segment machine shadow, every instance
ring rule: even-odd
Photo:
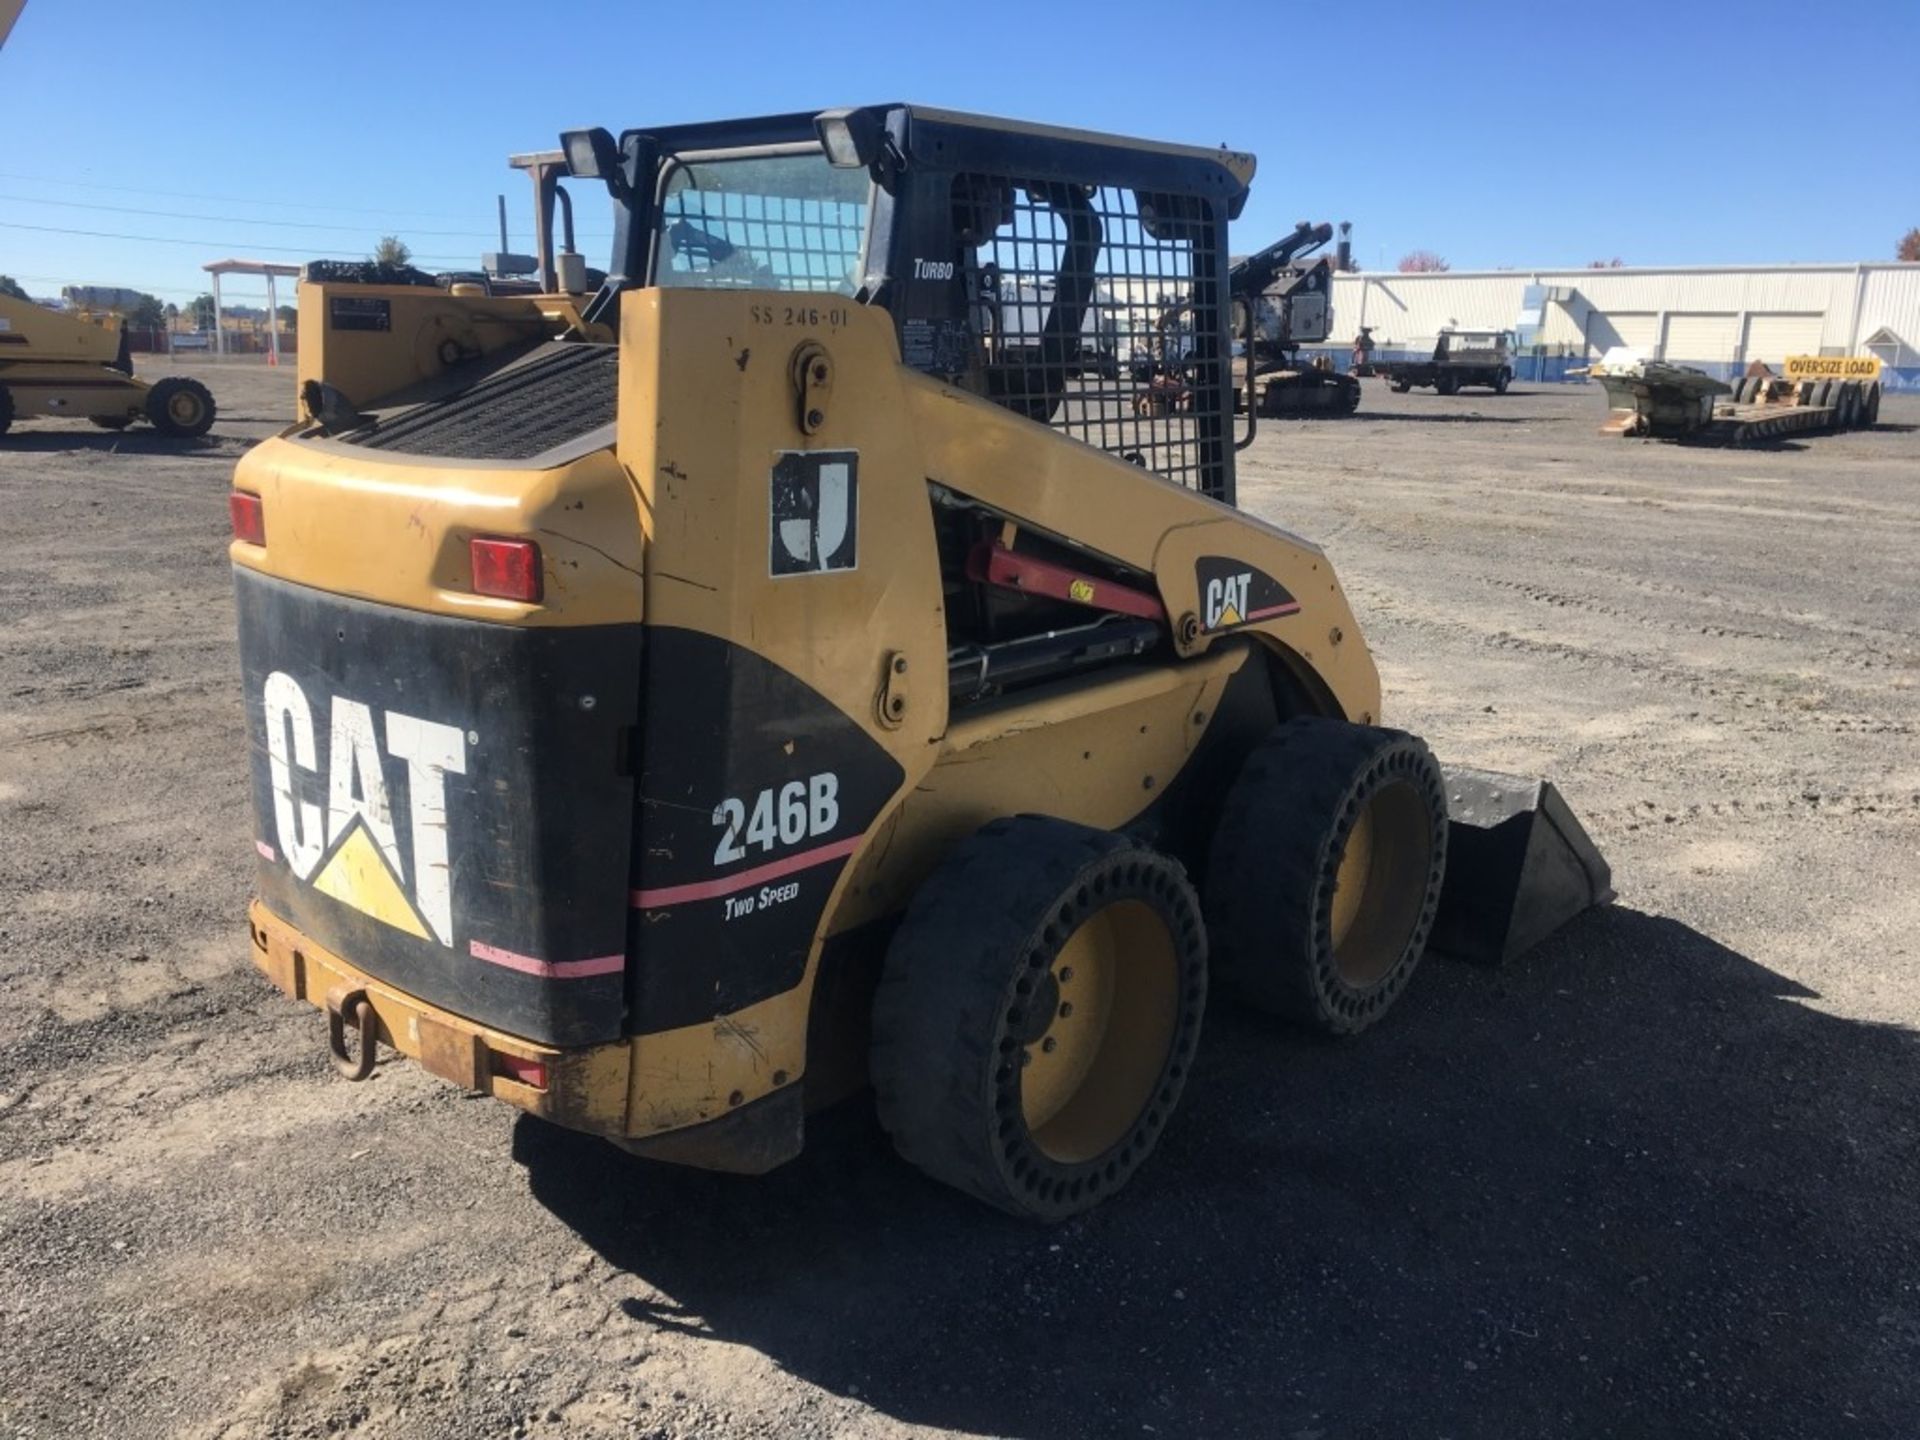
[[[1364,400],[1352,419],[1367,422],[1401,422],[1423,424],[1477,424],[1538,425],[1550,422],[1538,416],[1514,416],[1490,415],[1474,412],[1437,411],[1421,413],[1401,411],[1380,411],[1368,409]]]
[[[231,442],[235,437],[221,435],[216,432],[192,439],[170,438],[151,431],[128,431],[26,430],[12,429],[0,442],[9,452],[48,454],[84,453],[149,454],[188,459],[207,458],[231,460],[235,453]]]
[[[1092,1214],[1053,1230],[1016,1223],[931,1183],[894,1159],[864,1102],[817,1120],[804,1157],[758,1181],[650,1166],[601,1143],[522,1119],[514,1143],[536,1197],[607,1260],[654,1292],[624,1304],[631,1321],[753,1347],[793,1374],[906,1422],[1021,1437],[1186,1435],[1817,1434],[1891,1434],[1915,1398],[1920,1309],[1910,1285],[1920,1036],[1820,1014],[1806,991],[1683,924],[1619,907],[1589,914],[1512,969],[1494,972],[1430,960],[1394,1016],[1355,1042],[1318,1042],[1217,1003],[1180,1119],[1133,1186]]]

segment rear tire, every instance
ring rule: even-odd
[[[931,1176],[1020,1217],[1055,1222],[1084,1211],[1125,1184],[1153,1148],[1182,1091],[1198,1038],[1207,987],[1205,930],[1198,899],[1178,863],[1116,834],[1045,817],[1023,816],[994,821],[956,847],[915,897],[889,947],[873,1013],[872,1075],[881,1123],[904,1158]]]
[[[176,438],[196,438],[207,433],[215,419],[215,404],[211,394],[202,382],[186,377],[170,376],[158,380],[148,392],[145,406],[147,418],[163,434]]]
[[[1494,393],[1504,395],[1508,390],[1511,380],[1511,375],[1509,371],[1503,369],[1496,376],[1493,383]]]
[[[1329,1033],[1354,1034],[1377,1021],[1400,995],[1422,956],[1437,906],[1445,864],[1448,819],[1441,769],[1422,741],[1405,733],[1317,717],[1298,717],[1283,724],[1252,751],[1228,793],[1212,843],[1206,886],[1206,907],[1216,976],[1258,1008]]]
[[[1450,375],[1440,377],[1436,382],[1436,389],[1439,394],[1445,396],[1450,396],[1457,393],[1459,386],[1456,378]]]
[[[1874,381],[1869,385],[1861,419],[1861,428],[1870,429],[1877,425],[1880,409],[1882,390],[1880,381]]]
[[[1408,382],[1396,379],[1390,382],[1390,387],[1393,393],[1400,394],[1408,393],[1411,387]]]

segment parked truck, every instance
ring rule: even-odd
[[[1484,387],[1505,394],[1513,378],[1511,332],[1492,330],[1467,330],[1448,328],[1419,349],[1428,351],[1429,359],[1385,362],[1375,366],[1375,372],[1386,378],[1395,393],[1404,393],[1413,387],[1432,388],[1442,395],[1451,395],[1468,386]]]

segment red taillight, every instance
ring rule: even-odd
[[[543,1061],[526,1058],[494,1050],[491,1054],[493,1073],[537,1089],[547,1089],[547,1070]]]
[[[542,573],[540,552],[537,544],[529,540],[486,537],[473,537],[470,542],[473,589],[479,594],[536,604],[542,598]]]
[[[258,495],[236,490],[230,492],[229,505],[232,533],[236,539],[255,545],[265,546],[264,514],[262,500]]]

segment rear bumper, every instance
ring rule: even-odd
[[[450,1012],[386,983],[321,946],[255,899],[248,910],[252,960],[280,991],[325,1011],[330,996],[363,994],[375,1020],[377,1040],[451,1083],[492,1096],[561,1126],[601,1136],[644,1155],[701,1168],[757,1174],[799,1154],[804,1138],[802,1077],[806,1051],[807,1010],[804,991],[792,991],[696,1025],[590,1045],[563,1048],[509,1034]],[[505,1075],[500,1056],[541,1064],[546,1071],[544,1088]]]
[[[376,1018],[378,1041],[416,1061],[441,1078],[475,1092],[488,1094],[563,1126],[613,1138],[624,1137],[631,1052],[626,1041],[563,1049],[507,1034],[448,1012],[391,986],[319,946],[256,900],[248,909],[253,961],[281,992],[325,1010],[329,994],[364,992]],[[544,1065],[546,1085],[538,1088],[501,1072],[501,1057]]]

